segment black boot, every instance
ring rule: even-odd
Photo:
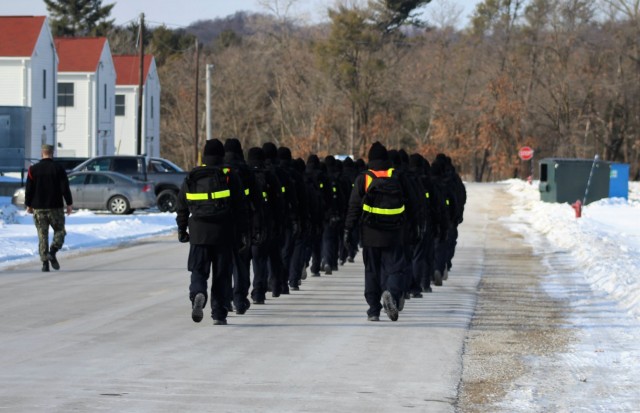
[[[42,272],[48,272],[50,271],[49,267],[49,263],[48,261],[44,261],[42,264]]]
[[[56,270],[59,270],[60,268],[59,262],[57,261],[56,254],[58,250],[58,249],[52,246],[50,249],[49,253],[47,255],[47,259],[51,262],[51,266]]]

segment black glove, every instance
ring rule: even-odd
[[[302,230],[301,225],[299,220],[295,219],[292,222],[292,235],[294,238],[298,238],[302,233]]]
[[[184,243],[190,242],[188,241],[190,240],[189,233],[186,231],[188,230],[179,230],[178,233],[178,238],[179,242]]]
[[[241,234],[240,246],[238,250],[238,254],[243,254],[247,252],[251,247],[251,239],[249,233],[245,233]]]
[[[352,247],[353,242],[352,235],[352,230],[350,229],[345,228],[343,236],[343,245],[348,248]]]

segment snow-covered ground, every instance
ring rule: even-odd
[[[522,234],[545,263],[545,268],[541,268],[546,290],[552,297],[563,300],[571,310],[565,327],[575,332],[575,340],[566,353],[530,358],[526,362],[531,368],[530,372],[513,383],[512,390],[496,410],[511,412],[640,412],[640,290],[640,183],[631,182],[629,199],[605,199],[583,207],[582,218],[576,218],[574,209],[567,204],[553,204],[540,202],[536,181],[531,186],[519,180],[507,181],[508,191],[515,196],[514,215],[503,220],[511,229]]]
[[[170,234],[177,229],[174,213],[135,213],[131,215],[118,216],[107,213],[102,213],[85,210],[79,210],[66,217],[66,228],[67,234],[62,252],[66,254],[85,251],[90,248],[96,248],[113,246],[123,242],[147,237]],[[0,197],[0,270],[8,266],[30,261],[38,261],[38,239],[32,216],[22,209],[18,209],[11,204],[11,197]],[[3,176],[0,180],[12,181],[17,178]]]
[[[532,368],[529,374],[519,379],[500,407],[503,411],[522,412],[550,411],[557,412],[640,412],[640,245],[640,183],[631,182],[629,200],[607,198],[584,207],[581,218],[577,219],[573,209],[567,204],[541,203],[536,181],[531,185],[519,180],[511,180],[503,183],[515,200],[513,216],[503,218],[503,223],[521,234],[546,261],[546,268],[541,268],[549,294],[566,302],[571,309],[566,327],[576,331],[576,340],[566,354],[532,357],[528,362]],[[176,230],[175,213],[149,213],[120,216],[78,210],[67,219],[67,235],[63,252],[69,253],[113,245],[133,239],[172,234]],[[37,261],[37,237],[31,216],[11,205],[9,197],[0,197],[0,269],[23,262]]]

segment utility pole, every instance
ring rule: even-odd
[[[211,111],[211,75],[213,70],[214,64],[207,64],[206,67],[206,132],[207,140],[213,139],[212,138]]]
[[[194,157],[195,167],[199,164],[199,155],[198,128],[198,105],[199,83],[199,47],[198,40],[196,37],[195,44],[195,99],[194,122]]]
[[[140,13],[139,41],[139,66],[140,64],[139,73],[138,97],[137,118],[137,155],[142,155],[142,119],[143,91],[144,69],[144,13]]]

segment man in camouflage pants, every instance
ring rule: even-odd
[[[64,168],[60,165],[53,162],[54,147],[50,145],[42,145],[42,160],[29,168],[25,191],[25,203],[28,213],[33,213],[35,225],[37,229],[39,241],[39,253],[42,263],[42,272],[49,272],[49,263],[57,271],[60,267],[55,254],[62,248],[66,234],[65,227],[65,202],[67,215],[72,213],[72,198],[69,186],[68,177]],[[50,225],[54,232],[51,247],[49,249],[49,229]]]

